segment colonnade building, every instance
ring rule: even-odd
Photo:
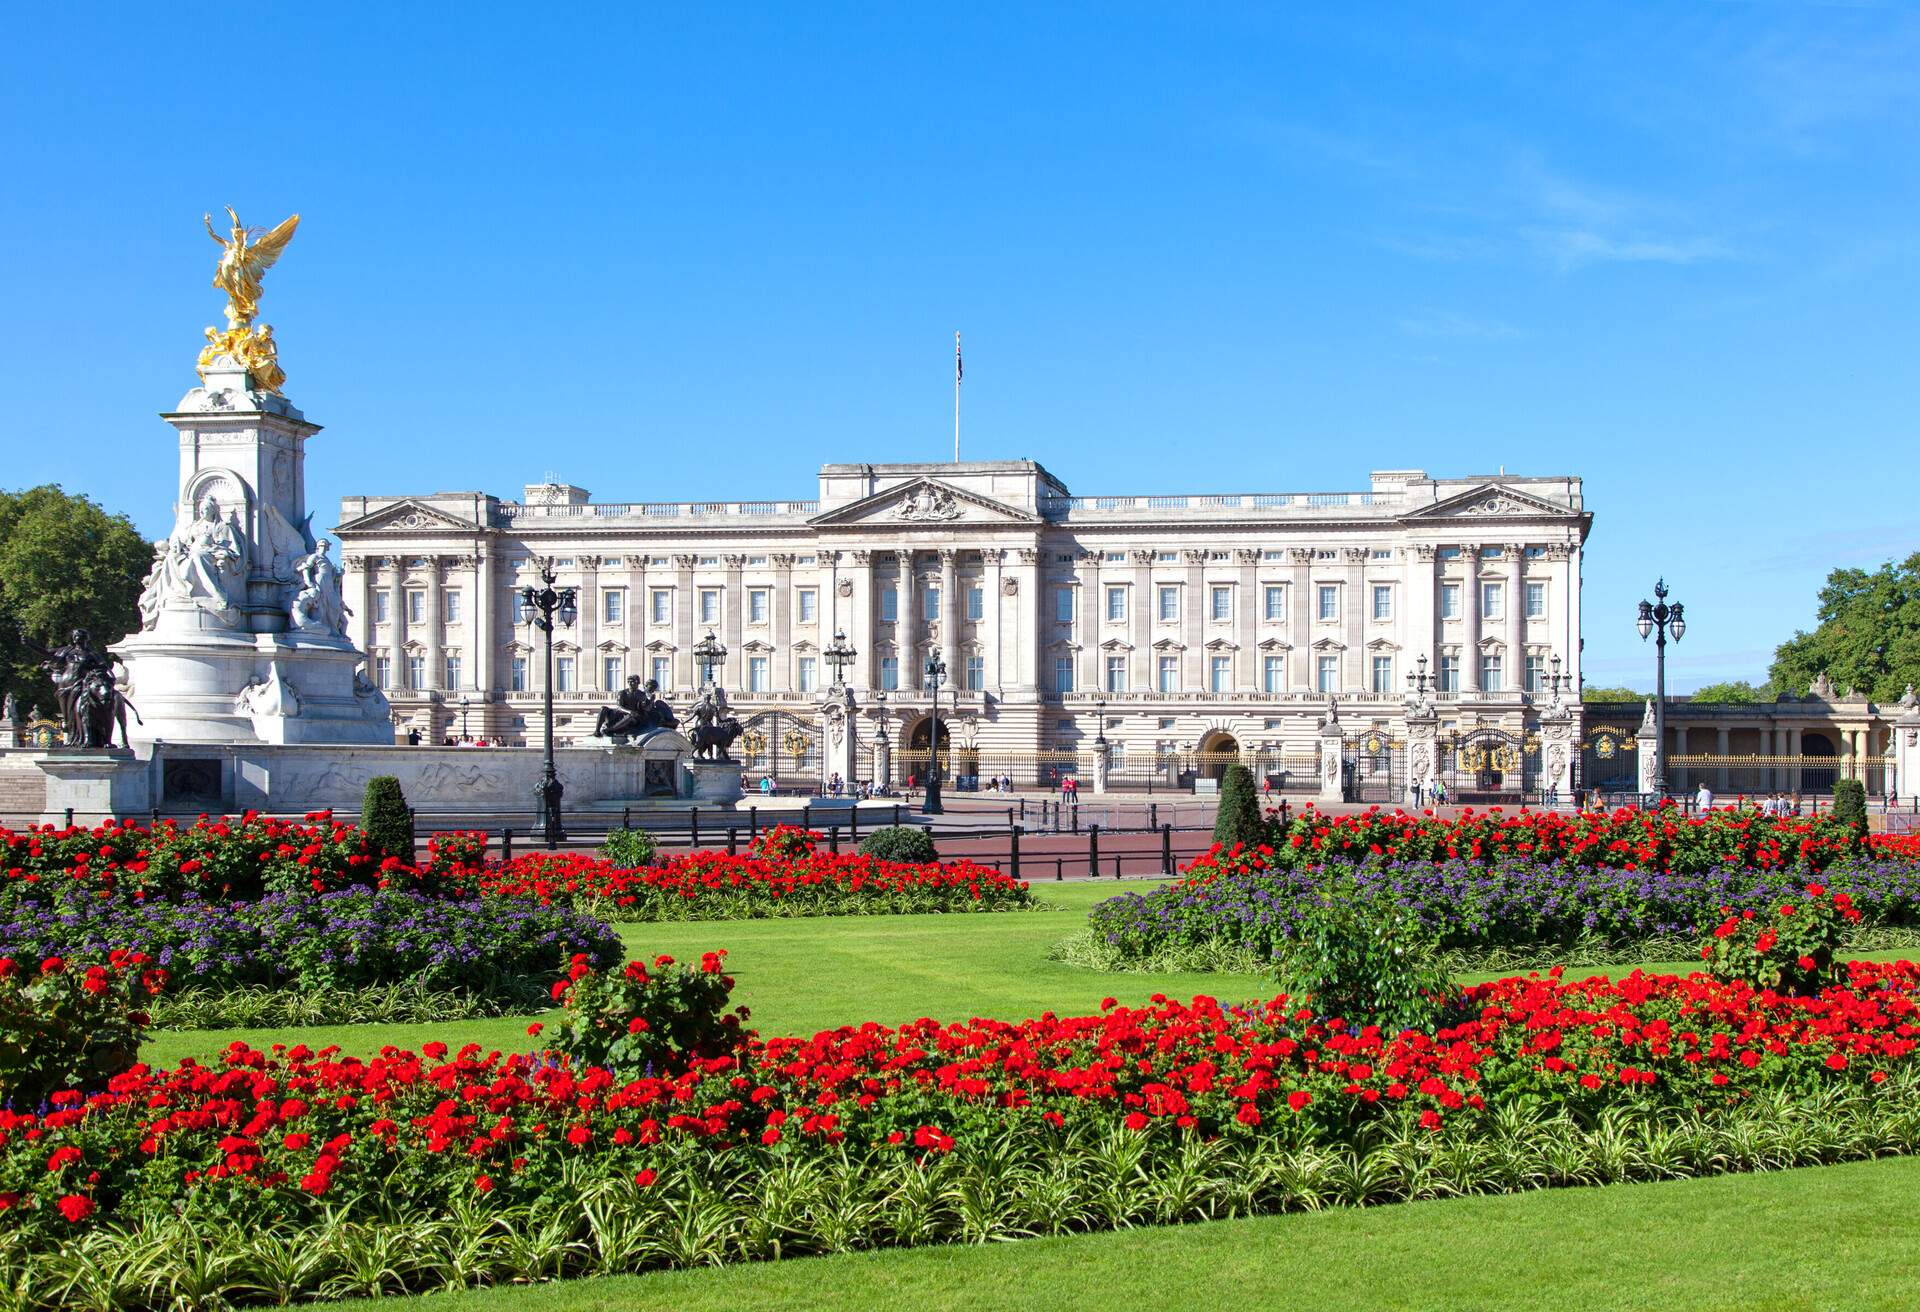
[[[746,726],[747,768],[789,777],[817,770],[828,649],[840,631],[856,653],[843,672],[869,735],[886,729],[901,778],[931,745],[925,665],[936,654],[945,667],[940,746],[956,753],[951,772],[1045,781],[1089,765],[1092,743],[1106,737],[1116,782],[1211,773],[1236,754],[1285,782],[1291,765],[1305,770],[1329,704],[1389,775],[1414,675],[1457,742],[1481,732],[1523,750],[1554,676],[1579,689],[1582,548],[1591,524],[1577,476],[1433,478],[1417,470],[1376,471],[1363,492],[1076,496],[1036,461],[824,465],[816,497],[784,501],[602,503],[568,483],[531,484],[519,502],[475,492],[346,497],[339,529],[352,631],[403,732],[517,744],[541,741],[542,634],[516,623],[516,597],[543,557],[580,597],[577,622],[555,633],[556,740],[579,743],[629,674],[652,680],[683,706],[701,681],[694,649],[710,632],[727,653],[716,675]]]

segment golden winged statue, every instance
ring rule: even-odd
[[[275,263],[292,238],[301,217],[296,213],[268,231],[242,225],[233,207],[226,207],[231,233],[223,238],[212,224],[210,214],[202,216],[209,236],[223,248],[212,285],[227,294],[227,329],[206,328],[207,344],[200,353],[198,370],[202,376],[223,355],[241,362],[256,388],[277,394],[286,378],[277,361],[277,348],[270,325],[255,326],[262,289],[262,275]]]

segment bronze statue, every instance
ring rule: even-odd
[[[738,719],[732,715],[723,690],[716,685],[708,687],[692,709],[694,724],[688,735],[696,759],[729,762],[733,760],[727,749],[740,737],[743,727]]]
[[[628,677],[625,689],[617,695],[614,705],[600,708],[594,730],[595,737],[621,737],[635,735],[654,729],[671,729],[677,727],[677,720],[667,702],[658,695],[658,683],[650,679],[643,685],[638,675]]]
[[[69,642],[49,651],[22,635],[23,646],[40,659],[55,688],[63,735],[67,746],[86,747],[112,746],[113,726],[119,724],[123,746],[127,741],[125,713],[132,706],[115,686],[113,666],[116,659],[93,649],[87,629],[73,629]]]

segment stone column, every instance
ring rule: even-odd
[[[729,554],[722,557],[725,568],[725,591],[722,604],[724,627],[721,637],[728,649],[725,679],[730,688],[737,691],[746,689],[746,654],[744,650],[744,625],[747,602],[743,580],[746,556],[742,554]]]
[[[1039,671],[1041,648],[1043,601],[1040,595],[1040,551],[1036,548],[1019,548],[1017,558],[1016,581],[1024,600],[1023,611],[1025,619],[1018,656],[1019,686],[1038,696],[1041,690]]]
[[[1129,686],[1134,691],[1151,692],[1154,687],[1152,631],[1157,603],[1151,573],[1155,553],[1148,549],[1136,549],[1131,552],[1133,581],[1129,618],[1132,647]]]
[[[1260,691],[1260,655],[1257,643],[1257,627],[1264,602],[1258,582],[1257,571],[1261,553],[1258,549],[1240,548],[1233,553],[1238,566],[1234,615],[1236,651],[1235,655],[1236,675],[1233,686],[1242,693],[1254,694]]]
[[[579,628],[577,638],[580,648],[579,661],[586,667],[577,671],[576,690],[590,698],[603,682],[600,668],[601,654],[598,649],[601,599],[599,595],[599,569],[602,559],[596,555],[581,555],[576,558],[580,573],[578,593]]]
[[[1481,627],[1480,567],[1482,547],[1478,544],[1463,544],[1460,548],[1463,565],[1463,633],[1461,659],[1461,688],[1463,696],[1481,692],[1479,670]]]
[[[1314,687],[1314,654],[1312,649],[1311,628],[1315,603],[1311,574],[1314,552],[1312,548],[1297,547],[1287,549],[1292,568],[1287,598],[1291,649],[1289,657],[1293,672],[1291,687],[1296,694],[1308,694]]]
[[[474,737],[490,736],[486,708],[496,695],[495,676],[497,637],[495,609],[499,602],[496,580],[496,562],[490,547],[483,541],[473,559],[474,573],[473,595],[470,599],[473,639],[471,683],[478,694],[480,713]]]
[[[1001,612],[1006,600],[1003,594],[1002,564],[1004,552],[996,547],[982,550],[983,570],[983,628],[982,643],[985,650],[986,664],[984,682],[986,689],[998,693],[1003,683],[1002,625]]]
[[[672,661],[675,688],[681,691],[693,691],[698,685],[698,673],[692,650],[699,636],[696,632],[698,613],[698,598],[694,583],[695,554],[674,554],[675,578],[675,593],[673,604],[674,651]]]
[[[1096,596],[1098,589],[1098,555],[1082,551],[1075,554],[1074,572],[1075,608],[1072,629],[1073,640],[1078,646],[1076,688],[1090,692],[1104,689],[1104,675],[1102,671]]]
[[[372,679],[371,653],[378,640],[378,633],[375,610],[375,597],[377,590],[376,572],[383,558],[362,556],[357,561],[360,573],[361,592],[358,616],[354,618],[360,637],[358,644],[362,652],[369,655],[368,677]]]
[[[1342,548],[1344,591],[1341,631],[1344,647],[1342,688],[1345,693],[1365,694],[1369,688],[1368,652],[1365,643],[1365,625],[1372,601],[1365,581],[1365,566],[1370,557],[1370,549],[1362,547]]]
[[[1565,670],[1572,678],[1572,688],[1577,692],[1582,686],[1581,609],[1582,603],[1581,550],[1577,545],[1566,548],[1565,565],[1562,572],[1562,588],[1567,618],[1565,644],[1561,653],[1565,664]]]
[[[921,683],[918,667],[919,623],[914,553],[911,549],[903,547],[896,552],[898,582],[896,605],[897,620],[895,630],[900,672],[900,694],[917,694]]]
[[[1404,620],[1400,621],[1406,636],[1406,668],[1398,672],[1404,687],[1406,674],[1416,672],[1418,658],[1425,656],[1429,675],[1437,678],[1439,650],[1438,600],[1440,584],[1440,571],[1437,567],[1437,549],[1431,543],[1415,543],[1409,550],[1410,562],[1405,573],[1407,610]]]
[[[1204,690],[1208,687],[1206,666],[1208,653],[1205,647],[1206,608],[1209,604],[1205,574],[1205,564],[1208,553],[1202,549],[1188,549],[1183,553],[1185,562],[1185,582],[1181,613],[1181,640],[1185,648],[1182,659],[1182,687],[1188,691]]]
[[[774,553],[769,558],[775,572],[771,600],[771,640],[774,650],[771,657],[770,690],[779,694],[790,694],[794,688],[794,661],[790,617],[794,556],[789,553]]]
[[[943,547],[939,551],[940,569],[939,635],[941,659],[947,669],[950,685],[957,689],[964,685],[963,671],[960,667],[959,629],[961,609],[956,595],[958,586],[957,573],[958,550]]]
[[[1524,585],[1525,547],[1524,543],[1508,543],[1503,546],[1503,562],[1505,566],[1505,632],[1506,658],[1505,685],[1510,689],[1519,689],[1523,687],[1526,655],[1526,628]]]
[[[873,648],[878,635],[873,613],[873,551],[862,549],[850,552],[851,597],[844,630],[857,653],[848,673],[853,687],[865,690],[878,688],[877,661]],[[825,626],[817,634],[822,646],[831,642],[835,627]],[[828,610],[823,606],[816,611],[824,622]],[[828,589],[837,593],[837,582]]]
[[[425,687],[430,690],[441,690],[444,683],[442,590],[444,585],[442,574],[442,557],[433,555],[425,558],[426,572],[426,670]],[[436,736],[438,732],[437,716],[430,714],[429,722]]]

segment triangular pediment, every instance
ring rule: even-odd
[[[1509,519],[1538,519],[1544,517],[1566,520],[1581,519],[1581,513],[1497,482],[1488,482],[1405,516],[1406,521],[1437,520],[1485,520],[1493,522]]]
[[[847,527],[882,526],[891,529],[958,525],[1004,524],[1037,525],[1042,522],[1037,515],[938,479],[923,476],[888,488],[864,498],[814,517],[809,523],[821,526]]]
[[[410,498],[403,500],[338,526],[335,531],[340,534],[374,532],[410,532],[448,530],[472,532],[477,525]]]

